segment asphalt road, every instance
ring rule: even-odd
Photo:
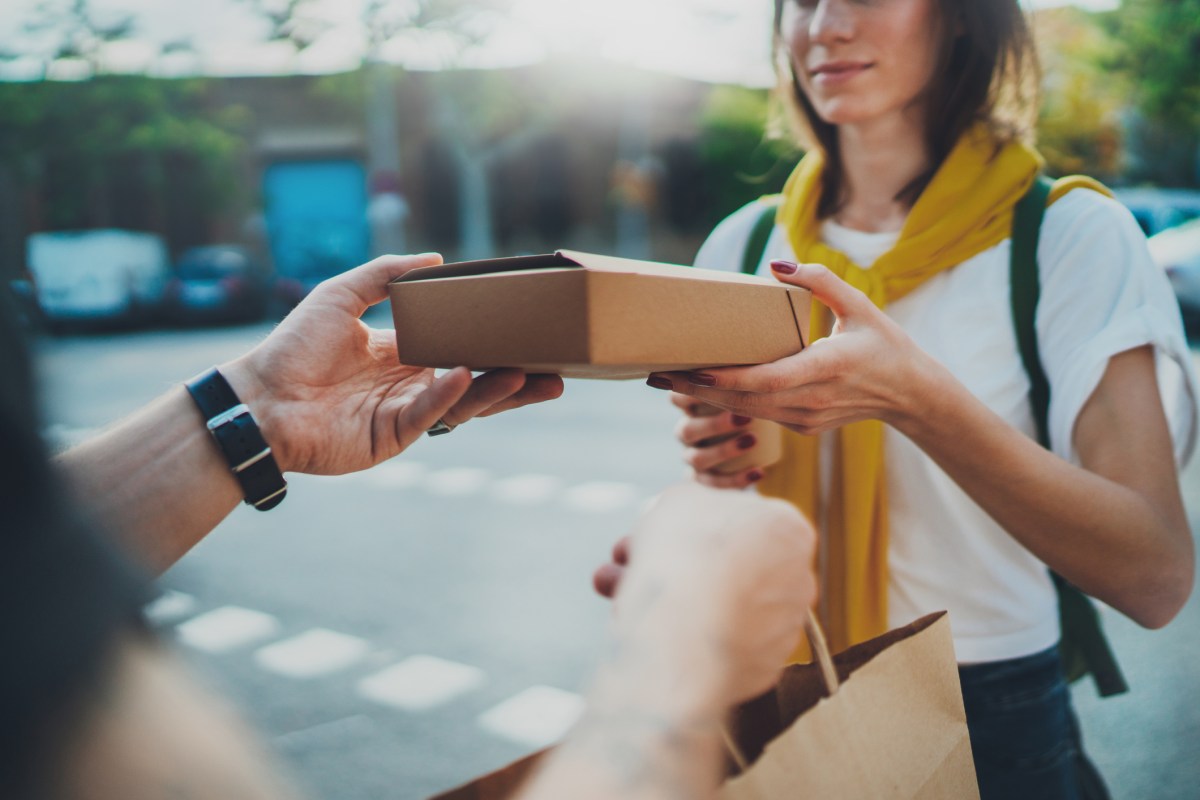
[[[602,645],[608,609],[590,590],[590,574],[648,497],[683,474],[669,431],[676,416],[661,394],[640,384],[574,381],[561,401],[471,423],[446,436],[424,440],[395,461],[364,474],[338,478],[293,477],[287,502],[265,515],[242,507],[160,581],[167,594],[150,612],[200,678],[230,698],[265,736],[302,786],[313,796],[333,798],[422,798],[507,762],[556,737],[578,711],[579,694]],[[1123,697],[1099,701],[1089,684],[1074,689],[1089,748],[1119,798],[1195,799],[1200,781],[1200,668],[1200,601],[1195,596],[1183,614],[1163,631],[1148,632],[1107,610],[1103,615],[1134,691]],[[65,445],[88,435],[185,378],[243,351],[270,330],[264,326],[196,331],[160,331],[42,340],[38,346],[48,437]],[[1199,465],[1182,476],[1195,531],[1200,512]]]

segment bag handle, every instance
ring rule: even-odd
[[[826,691],[826,696],[831,697],[840,689],[840,682],[829,651],[822,627],[810,608],[805,625],[805,631],[820,671]]]
[[[831,697],[840,689],[840,682],[830,654],[823,630],[811,608],[807,614],[804,628],[821,674],[827,697]],[[749,768],[749,761],[732,735],[727,724],[721,724],[720,730],[725,747],[740,772],[745,773]]]

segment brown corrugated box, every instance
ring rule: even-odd
[[[465,366],[477,370],[508,366],[577,378],[640,379],[653,372],[767,362],[798,352],[807,343],[810,292],[765,278],[562,250],[552,254],[455,263],[413,270],[392,283],[389,288],[401,363],[416,366],[447,368]]]

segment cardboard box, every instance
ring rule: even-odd
[[[553,254],[455,263],[410,271],[389,286],[400,360],[408,365],[443,368],[466,366],[475,370],[515,366],[534,373],[558,373],[565,377],[621,379],[643,378],[652,372],[768,362],[801,351],[808,340],[809,292],[765,278],[561,250]]]

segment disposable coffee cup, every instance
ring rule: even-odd
[[[715,473],[722,475],[732,475],[753,467],[768,467],[778,462],[782,457],[782,430],[775,422],[755,418],[750,424],[728,434],[709,438],[697,443],[701,448],[723,443],[749,433],[754,435],[757,443],[753,449],[731,460],[718,465],[711,470]],[[702,405],[696,409],[696,416],[714,416],[723,410],[712,406]]]

